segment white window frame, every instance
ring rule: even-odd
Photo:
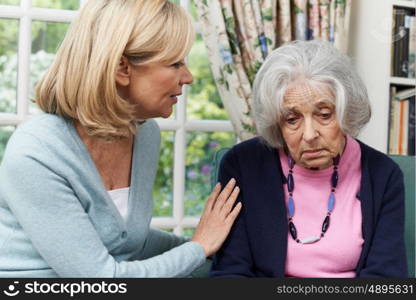
[[[173,193],[173,215],[169,217],[153,217],[150,225],[163,229],[172,229],[175,234],[182,235],[184,229],[196,227],[200,217],[189,217],[184,215],[185,175],[186,138],[187,132],[212,132],[216,131],[227,132],[234,132],[231,122],[226,120],[187,120],[187,89],[185,87],[176,106],[176,119],[156,119],[159,126],[162,131],[173,131],[175,134],[174,140]],[[18,52],[17,91],[17,114],[5,113],[0,113],[0,126],[18,126],[23,122],[30,118],[29,110],[30,74],[30,59],[32,39],[31,34],[32,21],[45,21],[70,23],[77,15],[77,11],[32,7],[31,0],[20,0],[20,6],[0,5],[0,18],[16,19],[19,21]],[[190,0],[181,0],[179,4],[189,12]],[[87,1],[88,0],[80,0],[80,6]],[[196,30],[199,34],[199,27],[196,23]]]

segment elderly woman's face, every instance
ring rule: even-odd
[[[321,169],[329,167],[333,164],[332,160],[337,154],[341,154],[345,145],[345,137],[340,127],[336,116],[335,107],[333,103],[333,96],[329,89],[319,88],[321,89],[312,88],[307,82],[294,84],[288,88],[284,98],[284,103],[285,111],[280,124],[283,136],[289,151],[296,163],[301,166],[307,168],[316,168]]]

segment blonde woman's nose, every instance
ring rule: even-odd
[[[187,66],[186,65],[183,69],[183,75],[182,73],[181,83],[184,84],[192,84],[193,80],[193,77]]]

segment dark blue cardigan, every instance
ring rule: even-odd
[[[287,246],[288,229],[283,187],[285,181],[276,149],[269,148],[258,138],[253,138],[235,146],[225,154],[220,166],[219,180],[223,186],[232,176],[237,180],[237,184],[241,189],[238,201],[242,201],[243,207],[227,239],[215,256],[211,271],[211,277],[284,277]],[[384,154],[360,142],[361,151],[362,176],[360,192],[357,197],[361,202],[363,220],[362,229],[365,242],[356,269],[357,277],[408,277],[404,239],[404,192],[403,175],[397,164]]]

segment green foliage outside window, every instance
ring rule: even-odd
[[[199,216],[201,213],[211,191],[211,173],[212,167],[211,163],[213,159],[215,152],[222,147],[231,147],[235,142],[235,137],[234,133],[224,132],[189,132],[187,138],[186,171],[185,200],[185,215],[190,216]]]
[[[71,10],[75,10],[79,9],[79,5],[80,1],[78,0],[32,0],[32,6],[34,7],[45,8],[60,9]]]
[[[0,19],[0,112],[11,113],[16,113],[16,104],[17,90],[16,86],[17,80],[17,51],[18,29],[19,24],[18,20],[12,19]]]
[[[185,228],[183,231],[183,236],[190,238],[193,236],[195,229],[193,228]]]
[[[153,191],[154,209],[153,216],[165,216],[167,217],[172,216],[173,192],[173,168],[174,140],[174,131],[161,131],[161,146],[159,158],[159,163],[157,172]]]
[[[18,5],[20,4],[20,0],[0,0],[0,5]]]

